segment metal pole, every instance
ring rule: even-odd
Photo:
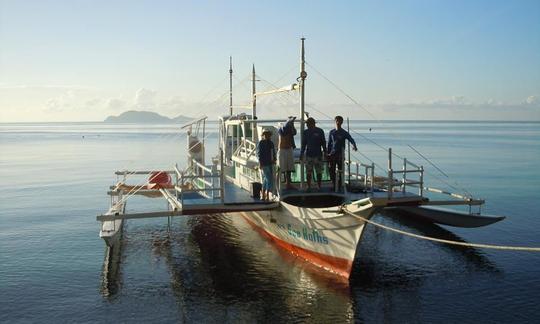
[[[178,171],[178,165],[176,162],[175,167],[175,194],[177,201],[179,197],[178,193],[178,189],[177,188],[179,185],[179,181],[178,174],[177,169]]]
[[[206,119],[204,119],[203,122],[203,130],[202,147],[202,163],[204,166],[205,162],[205,131],[205,127]]]
[[[184,192],[184,171],[182,171],[181,176],[181,185],[180,189],[181,187],[180,197],[181,205],[184,206],[183,194]]]
[[[350,187],[350,184],[351,176],[350,171],[351,157],[350,146],[350,142],[348,141],[347,140],[348,158],[348,182]],[[347,117],[347,130],[350,134],[350,130],[349,117]]]
[[[240,137],[241,125],[239,124],[237,125],[236,126],[236,146],[233,152],[232,150],[232,153],[234,153],[239,146],[240,148],[241,142],[241,135]],[[231,153],[231,157],[232,159],[232,155]]]
[[[301,39],[301,61],[300,84],[300,89],[301,93],[300,104],[300,113],[301,117],[300,122],[300,144],[302,145],[304,133],[305,124],[305,80],[307,76],[305,69],[305,52],[304,43],[305,39],[303,36]],[[300,162],[300,171],[301,175],[300,180],[301,178],[300,188],[303,188],[304,182],[304,168],[305,166],[303,158]]]
[[[406,176],[407,164],[407,160],[405,157],[403,161],[403,166],[402,187],[402,193],[405,193],[406,191]]]
[[[392,150],[393,149],[389,148],[388,153],[388,196],[389,200],[392,196],[393,186],[393,179],[392,160]]]
[[[230,60],[229,79],[230,82],[229,83],[230,87],[229,92],[230,98],[229,102],[230,112],[230,116],[234,115],[233,114],[233,109],[232,92],[232,77],[233,73],[232,66],[232,56],[230,56]]]
[[[224,170],[223,155],[223,151],[224,150],[220,149],[220,194],[221,202],[224,203],[224,186],[225,184],[224,179]]]
[[[341,188],[340,188],[342,192],[345,192],[345,154],[345,148],[343,148],[341,156],[341,164],[342,168],[340,172]]]
[[[364,187],[367,191],[368,172],[368,169],[370,169],[366,166],[365,165],[364,176]],[[358,171],[358,167],[357,165],[357,169]],[[359,171],[356,172],[359,173]]]
[[[419,183],[420,181],[419,188],[419,195],[422,196],[423,196],[423,182],[424,170],[423,166],[420,166],[420,179]]]
[[[256,77],[254,64],[253,63],[252,72],[252,119],[255,120],[256,118]],[[256,131],[256,123],[254,122],[251,124],[252,128],[252,140],[253,142],[257,142],[255,129]]]
[[[373,161],[372,163],[371,168],[371,186],[370,190],[372,194],[374,191],[374,169],[375,165]]]

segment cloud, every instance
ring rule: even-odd
[[[134,100],[134,105],[136,108],[145,109],[151,109],[156,107],[156,103],[155,101],[157,93],[156,91],[147,89],[145,88],[141,88],[136,92]]]
[[[536,95],[532,95],[525,99],[524,104],[527,105],[536,105],[540,104],[540,100],[539,96]]]
[[[73,102],[76,97],[72,91],[68,90],[58,96],[51,98],[46,102],[45,106],[45,110],[49,112],[62,112],[60,111],[70,110],[74,107]]]
[[[103,100],[99,98],[94,98],[89,100],[88,99],[85,103],[85,106],[89,108],[98,107],[103,103]]]
[[[111,98],[106,101],[105,108],[108,110],[113,110],[113,111],[117,110],[121,110],[127,107],[128,105],[129,104],[125,101],[121,99],[115,98]]]
[[[89,90],[97,90],[93,87],[74,85],[16,85],[0,84],[0,90],[18,90],[16,89],[27,90],[69,90],[82,91]]]
[[[459,95],[446,98],[428,99],[430,100],[403,102],[390,102],[374,104],[370,106],[379,107],[388,110],[393,110],[403,108],[425,109],[434,110],[452,110],[475,109],[520,109],[530,107],[540,107],[540,98],[535,95],[530,96],[521,102],[506,102],[490,99],[480,102],[473,101],[464,96]]]

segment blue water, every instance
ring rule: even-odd
[[[324,322],[502,322],[540,322],[540,253],[514,252],[453,247],[402,236],[369,226],[358,249],[350,283],[341,283],[270,244],[234,215],[209,217],[199,216],[174,218],[169,232],[166,219],[128,221],[120,250],[105,267],[106,249],[98,235],[99,224],[94,217],[107,210],[109,202],[106,192],[116,179],[112,172],[122,169],[169,169],[176,163],[184,165],[186,140],[173,125],[113,125],[85,123],[61,124],[0,124],[0,322]],[[469,242],[540,247],[539,187],[540,183],[540,123],[446,122],[406,122],[374,123],[352,122],[360,151],[384,169],[386,153],[367,139],[372,140],[384,147],[392,146],[395,153],[427,167],[432,186],[445,189],[462,188],[487,201],[484,213],[508,216],[506,220],[485,228],[467,229],[423,225],[392,214],[374,216],[375,221],[415,233]],[[163,201],[140,198],[129,202],[128,210],[139,211],[167,207]],[[216,153],[216,133],[205,138],[209,157]],[[443,175],[406,145],[411,145],[449,176]],[[215,124],[209,124],[209,131],[215,131]],[[329,124],[321,123],[328,130]]]

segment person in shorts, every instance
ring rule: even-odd
[[[294,126],[294,122],[297,117],[290,117],[287,121],[283,126],[279,128],[278,132],[279,136],[279,148],[278,152],[279,158],[279,166],[280,172],[286,173],[285,174],[286,189],[295,189],[291,183],[291,174],[295,169],[293,152],[295,147],[294,137],[297,132]]]
[[[270,138],[272,134],[270,130],[266,129],[262,132],[263,139],[258,143],[256,152],[259,162],[259,166],[261,171],[262,183],[262,200],[268,201],[270,192],[272,192],[273,188],[273,167],[276,162],[276,154],[274,145]]]
[[[303,133],[303,136],[301,148],[300,158],[304,159],[306,168],[307,178],[307,189],[311,191],[311,185],[313,177],[313,171],[316,171],[317,187],[320,191],[321,187],[323,160],[323,156],[326,156],[326,144],[324,131],[322,129],[315,126],[316,122],[315,119],[310,117],[306,120],[307,128]],[[304,151],[305,153],[305,159],[304,156]]]

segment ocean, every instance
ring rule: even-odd
[[[540,253],[503,251],[458,247],[420,240],[368,226],[358,248],[350,280],[344,284],[326,272],[316,269],[265,240],[240,218],[233,215],[174,217],[169,229],[166,219],[127,220],[120,250],[110,257],[98,235],[100,226],[95,217],[108,209],[109,199],[106,192],[115,181],[114,171],[128,169],[171,169],[174,164],[186,165],[186,135],[175,125],[115,125],[99,123],[0,124],[0,322],[12,323],[43,322],[126,322],[194,323],[313,322],[317,323],[368,322],[416,323],[420,322],[479,323],[540,322]],[[392,147],[395,153],[425,167],[429,171],[425,178],[436,187],[467,191],[487,201],[482,213],[507,216],[505,220],[487,227],[468,229],[423,224],[391,214],[376,214],[372,220],[409,232],[465,242],[540,247],[540,122],[424,122],[398,121],[378,123],[355,121],[350,124],[359,147],[357,157],[365,161],[366,155],[384,169],[387,154],[381,147]],[[128,202],[127,211],[166,209],[166,203],[160,199],[136,198]],[[205,141],[208,159],[217,153],[216,123],[208,123],[209,134]],[[327,133],[330,123],[320,123]]]

